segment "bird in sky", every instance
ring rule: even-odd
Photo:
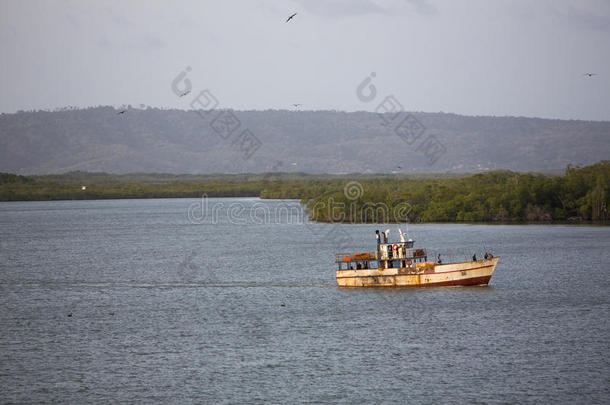
[[[297,103],[291,105],[294,106],[296,108],[297,108],[303,104]]]
[[[192,91],[190,90],[185,91],[184,93],[180,94],[179,98],[180,97],[183,97],[187,95]]]
[[[294,17],[298,14],[296,13],[295,13],[291,15],[287,18],[286,23],[290,21]]]
[[[126,110],[122,110],[118,112],[117,111],[117,115],[123,114],[127,111]]]
[[[586,76],[591,77],[597,75],[596,73],[584,73],[583,76]]]

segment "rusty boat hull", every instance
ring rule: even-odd
[[[411,267],[401,268],[346,269],[336,270],[336,277],[339,287],[410,287],[447,286],[461,286],[484,285],[488,284],[499,260],[499,256],[488,259],[444,264],[427,263],[427,265],[415,268]]]

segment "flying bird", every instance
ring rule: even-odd
[[[594,73],[584,73],[583,76],[586,76],[591,77],[598,74]]]
[[[180,94],[179,98],[180,97],[183,97],[187,95],[192,91],[190,90],[185,91],[184,93]]]
[[[117,115],[123,114],[127,111],[126,110],[122,110],[118,112],[117,111]]]
[[[296,109],[297,108],[303,104],[295,103],[297,104],[292,104],[292,107],[293,105]]]
[[[286,23],[290,21],[291,19],[297,15],[297,13],[295,13],[291,15],[287,18]]]

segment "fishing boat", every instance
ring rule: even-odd
[[[377,248],[374,252],[354,253],[342,253],[336,254],[336,262],[338,267],[336,271],[337,284],[342,287],[391,287],[414,286],[422,287],[427,286],[461,286],[484,285],[488,284],[499,260],[490,253],[485,253],[484,257],[478,261],[475,254],[470,261],[444,263],[440,255],[436,256],[436,261],[429,261],[426,249],[414,249],[415,240],[405,239],[405,235],[399,228],[400,241],[394,242],[388,242],[388,236],[389,230],[382,232],[376,231],[377,239]]]

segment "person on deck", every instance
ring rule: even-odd
[[[472,258],[473,261],[477,261],[476,254],[477,253],[475,253]]]
[[[376,258],[378,258],[380,254],[380,245],[381,241],[380,238],[380,234],[379,230],[376,230],[376,235],[377,249]]]
[[[440,256],[442,255],[438,254],[437,257],[437,262],[438,264],[442,264],[442,261]]]

